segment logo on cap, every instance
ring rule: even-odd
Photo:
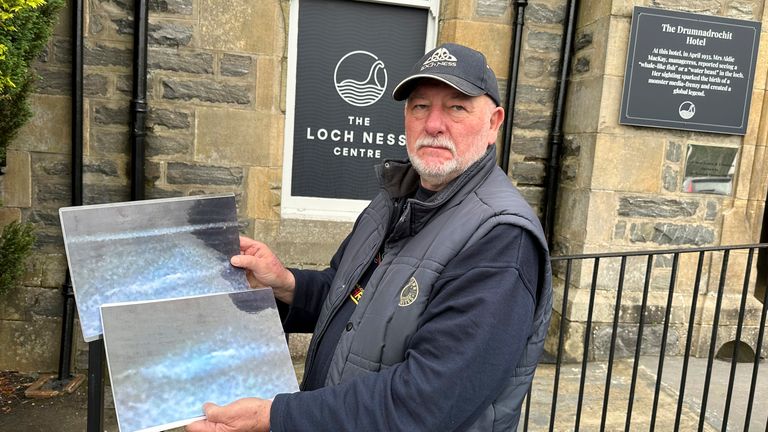
[[[421,70],[428,68],[439,66],[456,66],[457,58],[451,54],[446,48],[439,48],[422,65]]]
[[[342,99],[351,105],[361,107],[372,105],[379,100],[386,90],[387,82],[387,73],[384,63],[373,54],[366,51],[353,51],[342,57],[338,62],[334,71],[334,81],[337,92]]]

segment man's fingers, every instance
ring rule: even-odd
[[[216,432],[216,427],[214,423],[211,423],[206,420],[200,420],[190,424],[185,427],[185,432]]]
[[[248,237],[242,236],[239,237],[240,244],[240,248],[241,252],[243,252],[254,246],[262,244],[262,243]]]

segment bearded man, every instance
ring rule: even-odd
[[[427,53],[393,92],[395,100],[406,100],[404,111],[408,161],[387,161],[377,168],[381,191],[361,214],[325,271],[287,269],[266,245],[250,238],[241,237],[241,254],[232,258],[232,264],[246,269],[252,286],[272,286],[286,332],[313,332],[300,393],[277,395],[272,401],[248,397],[225,406],[204,405],[206,419],[187,426],[188,432],[217,431],[514,431],[542,349],[551,311],[551,274],[546,241],[536,215],[495,163],[495,141],[504,117],[495,76],[482,53],[458,44],[444,44]]]

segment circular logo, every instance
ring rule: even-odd
[[[334,76],[335,87],[340,97],[348,103],[354,106],[362,107],[371,105],[379,100],[386,90],[387,84],[387,73],[384,63],[373,54],[366,51],[354,51],[347,54],[340,59],[335,67]]]
[[[695,106],[692,102],[688,101],[684,101],[679,107],[678,113],[683,119],[687,120],[691,118],[695,115]]]
[[[419,293],[419,287],[417,282],[414,277],[411,277],[409,281],[403,288],[400,293],[399,306],[404,307],[409,306],[415,302],[418,297]]]

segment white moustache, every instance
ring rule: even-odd
[[[455,145],[451,139],[444,136],[438,137],[423,137],[417,140],[416,146],[417,150],[426,147],[430,147],[446,149],[450,151],[454,155],[456,154],[456,150]]]

